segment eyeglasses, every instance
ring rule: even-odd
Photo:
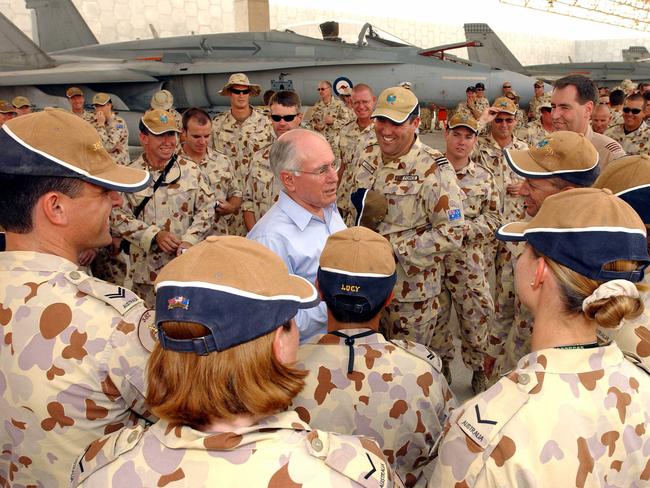
[[[249,94],[251,90],[249,89],[240,89],[230,88],[229,91],[233,94],[239,95],[242,94]]]
[[[279,115],[271,114],[270,116],[273,121],[275,122],[279,122],[282,120],[289,122],[293,121],[299,114]]]
[[[625,113],[630,113],[630,112],[635,115],[637,115],[642,112],[642,110],[638,108],[635,108],[625,107],[621,110]]]
[[[513,118],[500,118],[498,117],[494,119],[494,122],[498,124],[505,123],[503,122],[510,124],[508,123],[513,123],[515,119]]]
[[[336,159],[329,165],[324,165],[320,167],[315,171],[290,170],[297,173],[303,173],[315,175],[319,177],[323,177],[324,176],[331,171],[336,172],[340,169],[341,165],[340,160]]]

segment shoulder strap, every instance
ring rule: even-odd
[[[152,194],[144,198],[138,205],[135,209],[133,213],[134,217],[137,219],[144,209],[147,204],[161,185],[165,179],[171,168],[178,158],[178,154],[173,154],[163,171],[154,184]]]

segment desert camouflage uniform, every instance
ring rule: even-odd
[[[299,349],[297,368],[309,370],[305,388],[293,401],[293,407],[304,421],[316,429],[324,428],[345,434],[373,437],[378,442],[385,456],[408,487],[425,486],[430,474],[427,469],[433,451],[451,409],[456,407],[457,403],[442,374],[440,359],[421,344],[399,340],[388,341],[379,333],[366,328],[338,331],[353,339],[349,347],[350,340],[330,334],[312,336]],[[348,373],[350,351],[353,355],[353,371]],[[353,337],[364,333],[369,335]]]
[[[290,411],[266,418],[253,426],[236,428],[231,432],[201,432],[186,426],[174,425],[162,420],[147,429],[140,428],[126,429],[93,442],[73,466],[72,486],[100,487],[114,486],[235,487],[360,487],[401,487],[401,482],[395,476],[375,442],[369,439],[311,430],[309,426],[300,421],[297,413]]]
[[[551,133],[545,129],[542,125],[539,119],[532,122],[526,126],[520,129],[515,132],[517,138],[525,142],[529,146],[534,146],[540,141],[548,136]]]
[[[462,244],[465,223],[462,213],[462,196],[453,168],[440,152],[432,149],[416,139],[408,153],[395,160],[383,162],[379,144],[369,146],[359,154],[359,161],[355,163],[357,170],[352,186],[373,189],[384,194],[388,202],[388,212],[384,220],[379,225],[377,231],[389,240],[396,256],[397,280],[394,291],[395,299],[387,306],[387,312],[382,318],[382,328],[387,338],[404,338],[427,345],[431,339],[438,307],[436,298],[442,289],[442,261],[446,253],[459,248]]]
[[[520,360],[518,368],[489,389],[454,411],[439,450],[431,487],[469,486],[474,487],[558,487],[562,486],[627,488],[647,486],[650,475],[650,434],[647,408],[650,403],[650,376],[625,359],[616,345],[596,348],[572,350],[544,349],[526,356]]]
[[[84,120],[89,123],[94,124],[95,117],[94,113],[84,109],[81,113],[70,112],[76,115]]]
[[[151,417],[144,404],[146,362],[149,354],[138,340],[139,323],[148,334],[147,321],[152,315],[134,293],[88,276],[79,270],[77,265],[59,256],[27,251],[0,252],[0,325],[0,417],[2,424],[0,431],[0,486],[68,487],[71,464],[84,445],[103,435]]]
[[[650,375],[650,293],[642,294],[644,305],[644,310],[641,316],[635,319],[623,320],[621,327],[617,330],[609,328],[599,328],[598,332],[599,338],[603,343],[608,343],[613,339],[619,347],[632,362],[639,363]],[[646,286],[650,286],[650,275],[646,272],[643,282]]]
[[[608,128],[610,128],[624,123],[623,115],[622,110],[611,110],[611,116]]]
[[[168,174],[166,181],[171,182],[178,176],[180,166],[180,179],[174,183],[160,186],[137,219],[133,215],[133,211],[144,198],[151,195],[154,183],[163,170],[154,170],[145,162],[144,154],[131,163],[131,167],[151,171],[152,178],[149,187],[136,193],[124,194],[124,206],[113,210],[112,219],[112,231],[131,242],[130,254],[133,270],[133,287],[135,292],[144,299],[146,304],[153,308],[155,301],[153,285],[159,270],[175,257],[159,249],[155,240],[156,234],[163,230],[170,232],[179,239],[194,245],[209,235],[213,227],[215,199],[207,177],[197,164],[188,159],[180,158]]]
[[[495,241],[486,247],[486,265],[491,266],[494,262],[496,287],[495,294],[495,313],[494,320],[490,328],[488,351],[491,356],[496,357],[503,353],[503,345],[513,324],[513,318],[515,314],[514,263],[524,248],[524,243]],[[491,171],[495,176],[500,199],[501,218],[503,222],[526,220],[523,197],[517,197],[507,194],[506,190],[507,184],[524,181],[513,172],[507,164],[503,156],[503,151],[490,134],[480,137],[477,145],[478,149],[478,162]],[[513,142],[503,149],[510,149],[523,150],[527,149],[527,145],[513,136]]]
[[[271,208],[278,198],[282,187],[281,183],[277,181],[270,166],[269,155],[272,145],[272,143],[266,147],[259,150],[253,156],[250,174],[245,187],[243,197],[241,210],[253,213],[256,223]]]
[[[539,106],[541,104],[542,100],[546,95],[539,96],[541,97],[533,96],[529,104],[528,113],[529,120],[536,122],[539,122],[541,116]]]
[[[624,127],[622,124],[610,128],[605,131],[605,135],[615,140],[620,143],[624,150],[629,155],[635,155],[648,154],[650,151],[650,129],[644,120],[637,129],[630,133],[626,134]]]
[[[339,141],[339,155],[343,169],[337,193],[337,203],[341,211],[342,217],[348,226],[353,226],[356,213],[352,207],[350,199],[352,192],[357,189],[354,186],[354,176],[357,170],[355,162],[359,162],[359,153],[363,151],[369,145],[377,144],[376,134],[374,128],[374,122],[364,129],[360,129],[355,120],[346,125],[343,129]]]
[[[594,132],[590,124],[588,124],[585,136],[595,147],[599,155],[599,166],[602,172],[609,162],[620,158],[626,156],[626,151],[621,147],[620,143],[608,136]]]
[[[309,126],[310,129],[315,130],[314,126],[318,123],[322,123],[326,115],[331,116],[334,120],[333,124],[325,126],[321,133],[333,148],[336,143],[336,138],[341,128],[349,122],[356,119],[354,112],[347,107],[345,103],[333,96],[332,99],[327,105],[321,100],[314,104]]]
[[[462,248],[444,256],[444,287],[440,295],[440,310],[437,324],[431,346],[445,361],[452,361],[454,353],[453,338],[450,323],[452,301],[459,319],[462,358],[466,366],[475,371],[481,370],[487,346],[488,327],[494,315],[494,304],[489,285],[487,273],[490,268],[485,260],[485,247],[493,242],[495,232],[501,222],[499,211],[499,199],[493,175],[487,170],[471,160],[468,165],[456,172],[461,189],[464,193],[463,208],[467,230]]]
[[[426,133],[431,131],[433,116],[431,109],[427,107],[420,107],[420,124],[419,128],[421,133]]]
[[[128,146],[128,130],[126,122],[118,114],[113,114],[113,117],[103,125],[99,125],[95,117],[93,117],[92,124],[97,131],[104,147],[113,159],[119,164],[128,165],[130,161]]]
[[[232,163],[226,155],[208,147],[205,155],[197,164],[204,172],[208,179],[210,187],[214,193],[215,205],[217,201],[224,201],[232,197],[242,197],[242,192],[236,185]],[[231,225],[230,221],[236,217],[236,214],[220,215],[215,212],[215,220],[212,229],[211,234],[216,235],[227,235]],[[189,160],[191,160],[190,156],[185,153],[183,145],[178,151],[179,157]]]
[[[517,108],[515,116],[516,122],[515,131],[524,129],[524,128],[527,123],[527,121],[525,113],[520,109],[518,105],[517,106],[516,104]]]
[[[472,112],[474,118],[477,120],[479,119],[484,110],[490,106],[489,100],[484,97],[482,98],[475,98],[471,106],[469,106]]]
[[[453,115],[459,115],[457,114],[465,115],[469,117],[474,117],[472,110],[468,105],[467,101],[465,100],[466,101],[459,102],[454,110]],[[474,105],[473,103],[472,106]]]
[[[225,154],[231,161],[235,172],[236,187],[243,194],[244,189],[251,170],[251,162],[254,153],[267,146],[274,140],[274,134],[269,118],[255,108],[251,107],[251,115],[241,123],[234,118],[230,110],[216,115],[213,120],[212,131],[212,140],[214,148],[218,151]],[[245,236],[247,232],[240,209],[238,213],[231,215],[229,221],[229,234]]]

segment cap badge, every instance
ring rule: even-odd
[[[396,95],[388,95],[386,100],[389,104],[393,104],[395,103],[397,99]]]
[[[185,310],[189,310],[190,299],[186,297],[182,296],[179,296],[168,299],[168,311],[173,309],[178,308]]]
[[[499,103],[500,106],[505,107],[508,105],[507,102],[503,101]]]
[[[159,120],[163,123],[167,123],[168,121],[168,117],[165,115],[161,115],[159,118]]]
[[[537,146],[538,148],[542,148],[547,145],[549,144],[549,143],[548,139],[542,139],[542,140],[538,142]]]

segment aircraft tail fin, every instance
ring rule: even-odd
[[[528,74],[523,66],[501,40],[492,30],[487,23],[472,23],[463,25],[467,42],[479,41],[482,47],[468,47],[468,55],[470,60],[476,62],[483,63],[491,66],[524,74]]]
[[[629,49],[622,49],[622,53],[623,61],[632,62],[643,60],[650,58],[650,53],[645,46],[629,46]]]
[[[54,61],[6,17],[0,13],[0,70],[31,69],[47,68],[55,65]]]
[[[47,52],[59,51],[89,45],[98,44],[98,41],[71,0],[26,0],[26,7],[35,10],[36,17],[38,45]]]

